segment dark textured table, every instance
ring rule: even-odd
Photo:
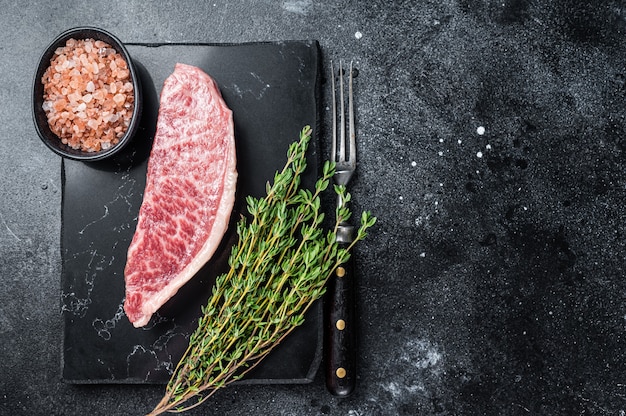
[[[352,189],[356,210],[371,209],[380,221],[357,250],[360,347],[358,389],[349,399],[337,399],[327,394],[320,371],[313,383],[301,385],[247,385],[226,388],[189,415],[527,415],[624,415],[626,411],[626,283],[624,276],[626,219],[623,210],[626,182],[623,158],[626,151],[626,2],[599,2],[506,0],[324,2],[287,0],[263,1],[156,2],[149,5],[139,1],[1,3],[0,25],[2,37],[0,129],[0,165],[3,195],[0,213],[0,415],[140,415],[150,410],[162,395],[162,386],[122,385],[72,386],[61,381],[60,247],[61,161],[38,140],[30,116],[32,78],[39,55],[56,34],[75,25],[95,25],[111,31],[127,43],[230,43],[300,39],[319,40],[325,61],[351,58],[360,73],[355,83],[360,161]],[[328,84],[322,84],[325,100],[322,131],[329,133]]]

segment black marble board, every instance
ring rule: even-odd
[[[189,336],[196,327],[201,306],[205,304],[216,276],[227,269],[227,257],[236,238],[234,223],[245,211],[245,195],[263,196],[266,182],[285,164],[287,148],[304,125],[312,125],[313,135],[308,155],[309,169],[302,181],[305,186],[312,187],[319,171],[321,159],[318,134],[321,72],[320,48],[316,41],[290,41],[277,43],[255,43],[231,45],[193,44],[127,44],[129,54],[138,66],[143,88],[144,102],[141,126],[131,145],[112,161],[87,163],[63,160],[62,237],[62,283],[61,306],[64,325],[62,356],[62,379],[71,383],[166,383],[187,346]],[[161,87],[177,62],[195,65],[203,69],[217,81],[225,100],[234,113],[239,176],[236,201],[229,230],[213,259],[157,313],[145,328],[134,328],[123,313],[125,254],[134,231],[145,184],[145,173],[152,139],[154,135]],[[240,383],[302,383],[312,381],[321,360],[321,306],[318,302],[308,313],[304,324],[295,331]]]

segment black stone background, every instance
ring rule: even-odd
[[[359,73],[356,83],[360,168],[352,188],[355,210],[370,209],[380,218],[376,227],[357,250],[360,324],[359,381],[356,393],[348,399],[335,399],[325,392],[321,372],[312,384],[291,386],[238,386],[221,391],[191,415],[613,415],[626,413],[626,283],[623,275],[625,219],[622,209],[626,188],[624,175],[626,75],[626,1],[523,0],[475,1],[212,1],[207,2],[73,1],[36,3],[0,2],[0,32],[2,36],[0,130],[0,278],[0,415],[138,415],[149,411],[163,393],[159,386],[72,386],[60,382],[60,160],[39,142],[30,115],[32,76],[41,51],[57,33],[77,25],[96,25],[111,31],[126,42],[240,42],[291,39],[319,39],[325,60],[353,59]],[[325,108],[323,133],[329,133],[329,110]],[[328,102],[329,83],[322,85]]]

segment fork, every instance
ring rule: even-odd
[[[356,349],[355,290],[356,290],[353,260],[352,256],[347,262],[336,268],[328,283],[326,300],[324,353],[325,359],[326,387],[331,394],[342,397],[348,396],[353,392],[356,382]],[[350,62],[348,85],[348,112],[349,146],[347,150],[344,98],[343,65],[340,60],[339,73],[339,95],[340,117],[339,129],[337,128],[337,104],[334,67],[331,60],[331,76],[333,123],[331,158],[337,164],[333,179],[336,185],[347,186],[356,169],[356,143],[353,100],[353,68]],[[337,228],[336,239],[340,247],[347,248],[354,239],[354,227],[343,220]],[[338,206],[344,203],[338,195]],[[339,131],[339,144],[337,134],[338,129]]]

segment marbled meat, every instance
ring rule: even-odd
[[[125,273],[126,293],[124,308],[126,315],[135,327],[146,326],[153,314],[204,266],[214,253],[226,232],[234,202],[237,177],[234,132],[232,113],[224,101],[215,81],[200,69],[189,65],[177,64],[173,73],[165,80],[161,94],[156,133],[148,163],[146,185],[135,232],[128,251]]]

